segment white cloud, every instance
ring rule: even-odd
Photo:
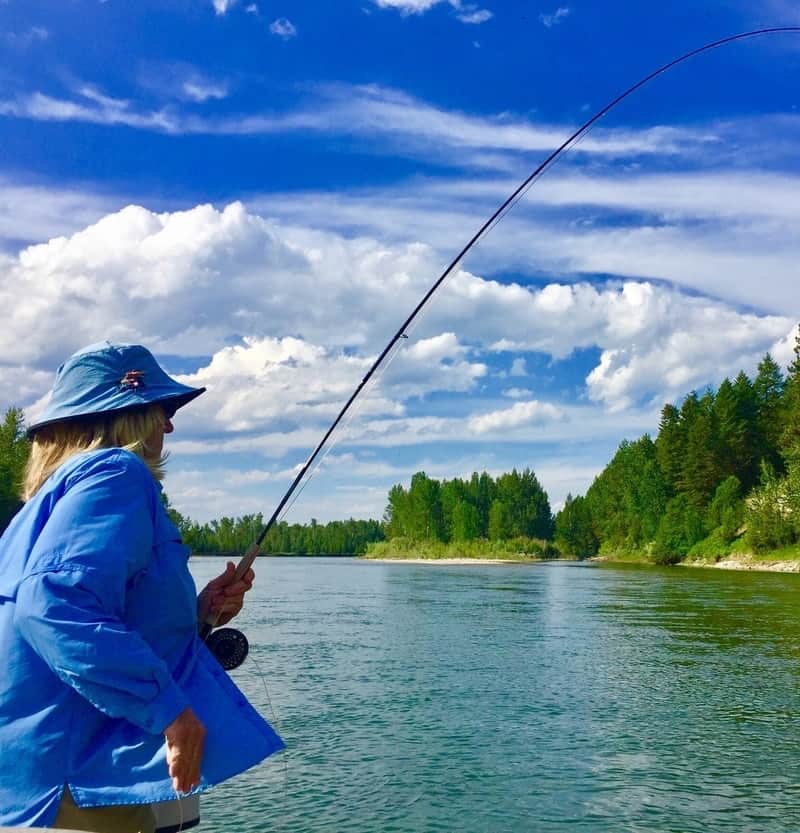
[[[455,6],[459,10],[456,14],[456,18],[463,23],[474,25],[478,25],[492,19],[495,16],[487,9],[480,9],[470,3],[470,4]]]
[[[518,357],[513,360],[509,373],[512,376],[526,376],[528,373],[525,359],[522,357]],[[545,287],[543,294],[547,293],[551,291],[551,287]]]
[[[774,360],[783,367],[788,367],[795,359],[795,347],[800,336],[800,324],[783,338],[777,341],[769,350]]]
[[[551,28],[559,23],[570,14],[570,8],[566,7],[558,7],[553,13],[547,14],[540,14],[539,17],[540,22],[547,28]]]
[[[120,198],[93,191],[83,191],[66,187],[46,187],[42,185],[13,182],[0,178],[0,249],[18,249],[19,245],[76,232],[117,209],[120,204]]]
[[[5,32],[4,37],[7,44],[16,49],[23,50],[28,48],[37,43],[43,42],[49,39],[50,35],[49,30],[42,26],[33,26],[22,32]]]
[[[164,352],[215,356],[195,382],[213,382],[222,397],[204,418],[243,430],[293,418],[289,379],[308,374],[302,408],[317,419],[327,419],[344,392],[355,385],[396,326],[402,310],[411,310],[434,276],[435,253],[419,244],[387,246],[373,240],[280,226],[233,204],[222,211],[203,205],[189,211],[157,214],[132,205],[75,234],[23,250],[0,274],[0,305],[17,312],[0,334],[0,352],[7,362],[44,370],[81,345],[107,337],[143,341]],[[541,352],[563,360],[577,348],[598,346],[603,357],[587,378],[588,396],[616,410],[650,398],[669,397],[739,370],[744,359],[752,363],[794,327],[795,319],[740,312],[722,302],[642,281],[612,282],[604,286],[552,284],[539,288],[490,280],[462,271],[452,278],[385,375],[395,401],[376,400],[369,405],[380,413],[399,413],[405,400],[438,391],[470,392],[487,375],[489,359],[494,351]],[[512,374],[523,371],[524,355],[512,358]]]
[[[431,283],[441,258],[431,249],[416,243],[388,243],[270,221],[234,203],[223,210],[204,205],[186,211],[155,213],[133,205],[79,231],[26,249],[0,262],[0,307],[15,310],[0,333],[0,403],[29,405],[45,392],[54,367],[79,346],[104,338],[147,343],[157,355],[189,357],[195,371],[178,374],[187,383],[207,385],[208,392],[180,414],[179,430],[169,441],[175,453],[168,490],[181,509],[202,518],[221,514],[219,507],[235,498],[236,514],[252,510],[286,486],[298,457],[312,449],[398,324]],[[751,373],[767,348],[782,362],[790,358],[796,319],[740,311],[723,302],[640,280],[530,286],[487,279],[463,270],[438,295],[383,377],[358,400],[357,417],[339,437],[339,464],[354,477],[375,477],[368,500],[381,501],[391,481],[401,479],[380,454],[385,449],[475,447],[474,464],[489,449],[499,470],[515,464],[508,443],[540,447],[608,438],[611,450],[621,437],[655,430],[661,402],[744,369]],[[586,380],[586,402],[580,406],[544,401],[534,375],[528,374],[525,387],[498,388],[499,368],[510,367],[509,377],[525,371],[525,352],[534,351],[560,359],[587,345],[599,348],[600,358]],[[349,515],[332,470],[325,469],[326,505],[332,517]],[[199,460],[225,468],[204,487],[190,481]],[[237,464],[225,455],[246,455],[248,463],[239,481],[231,473]]]
[[[239,0],[212,0],[215,13],[219,16],[225,15],[229,10],[234,7]]]
[[[245,9],[246,13],[251,14],[257,15],[259,12],[259,8],[257,4],[251,2]]]
[[[530,425],[541,425],[565,419],[564,411],[551,404],[533,400],[525,402],[518,402],[510,407],[471,417],[468,424],[471,431],[477,434],[485,434],[498,431],[504,431]]]
[[[270,24],[269,31],[273,34],[285,40],[287,40],[297,35],[297,30],[293,23],[286,18],[282,17],[275,20]]]
[[[411,14],[422,14],[444,0],[372,0],[380,8],[395,9],[406,15]]]
[[[454,9],[456,18],[466,24],[482,24],[493,17],[493,13],[486,9],[479,9],[475,3],[466,3],[461,0],[372,0],[375,5],[381,8],[398,10],[403,16],[416,15],[421,15],[427,12],[435,6],[446,3]]]
[[[195,78],[184,81],[181,86],[181,90],[185,98],[200,103],[213,99],[219,100],[227,97],[229,93],[227,85],[223,83],[218,83],[210,82],[200,78]]]
[[[76,90],[73,98],[58,98],[37,92],[0,101],[0,114],[43,121],[76,121],[177,134],[235,135],[265,135],[299,132],[309,132],[383,139],[378,152],[433,159],[453,167],[482,167],[506,170],[518,166],[517,154],[553,150],[569,133],[573,127],[543,124],[505,114],[494,116],[476,116],[440,109],[399,91],[371,85],[357,86],[334,84],[318,87],[308,105],[283,114],[251,114],[240,116],[201,117],[165,109],[144,110],[125,100],[107,96],[87,84]],[[639,130],[597,128],[575,147],[573,154],[611,157],[699,152],[715,146],[719,140],[714,128],[660,127]],[[287,39],[296,33],[292,24],[282,19],[273,23],[274,33]]]

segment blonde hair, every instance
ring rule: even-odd
[[[62,465],[76,454],[107,448],[121,448],[134,453],[143,459],[155,479],[160,481],[164,475],[164,467],[168,455],[164,453],[157,455],[148,447],[148,441],[164,424],[167,415],[161,405],[155,404],[142,408],[130,409],[114,414],[100,414],[73,420],[53,423],[37,429],[34,434],[23,482],[22,497],[24,501],[30,500],[49,477]]]

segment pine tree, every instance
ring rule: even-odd
[[[688,426],[686,453],[680,485],[680,490],[687,498],[690,504],[697,509],[704,510],[713,494],[720,479],[720,469],[717,461],[715,445],[715,435],[713,419],[713,396],[707,392]]]
[[[757,457],[765,460],[778,471],[783,471],[783,461],[780,454],[781,438],[783,430],[783,410],[782,406],[786,384],[781,368],[768,352],[759,364],[757,376],[753,384],[753,392],[756,405],[759,446]]]
[[[666,404],[662,409],[658,435],[656,441],[657,458],[671,494],[675,493],[678,489],[685,457],[686,431],[679,411],[674,405]]]
[[[788,369],[783,402],[783,428],[780,441],[781,455],[788,462],[800,457],[800,326],[799,324],[795,338],[794,358]]]
[[[0,532],[2,532],[22,505],[20,497],[25,468],[30,451],[30,443],[25,433],[24,416],[22,410],[12,407],[7,410],[0,426]]]

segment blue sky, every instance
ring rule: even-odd
[[[271,509],[382,347],[442,269],[515,186],[580,123],[624,88],[658,65],[707,41],[759,27],[800,25],[800,8],[785,1],[704,0],[669,4],[411,0],[320,3],[213,0],[60,0],[0,0],[0,406],[19,405],[36,414],[59,363],[78,347],[104,338],[145,343],[181,378],[210,390],[177,418],[166,488],[175,506],[198,520]],[[583,493],[622,439],[656,431],[661,404],[755,366],[766,351],[788,363],[799,313],[800,33],[736,43],[680,66],[623,103],[565,155],[475,250],[433,301],[388,369],[361,400],[356,414],[287,516],[291,520],[381,516],[389,486],[422,469],[439,479],[532,466],[558,508],[568,491]]]

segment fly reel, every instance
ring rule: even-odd
[[[243,632],[233,628],[223,627],[212,632],[206,640],[206,645],[225,671],[229,671],[239,667],[247,657],[249,650],[249,643]]]

